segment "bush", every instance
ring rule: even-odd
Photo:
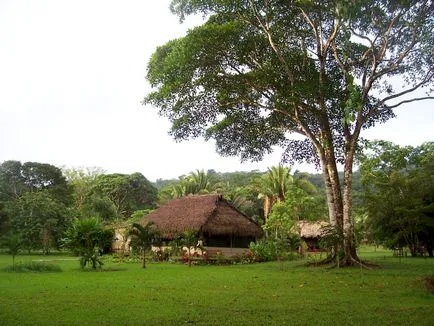
[[[235,264],[251,264],[260,261],[256,260],[256,257],[251,250],[248,250],[240,254],[236,255],[232,257],[232,262]]]
[[[163,250],[160,248],[157,249],[159,250],[152,251],[152,260],[158,262],[168,261],[170,256],[170,249],[167,248]]]
[[[61,272],[62,270],[58,265],[50,264],[42,262],[24,262],[26,263],[21,263],[10,266],[7,266],[7,267],[3,269],[7,272]]]
[[[294,252],[300,244],[300,240],[298,236],[294,235],[293,237],[289,237],[282,239],[272,238],[268,238],[263,240],[256,243],[251,243],[249,248],[254,257],[254,261],[264,261],[287,260],[291,260],[296,258]]]
[[[253,243],[250,244],[249,248],[252,253],[254,257],[255,261],[261,262],[262,261],[272,261],[277,259],[275,244],[273,241],[265,240],[263,240],[256,243],[251,242]]]
[[[95,269],[96,269],[97,263],[100,268],[104,265],[104,264],[101,259],[99,250],[95,250],[94,252],[87,252],[82,255],[79,260],[80,264],[80,266],[83,270],[89,263],[89,267],[92,263],[92,268]]]

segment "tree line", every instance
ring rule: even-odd
[[[156,207],[157,189],[140,173],[128,174],[105,174],[99,169],[69,169],[63,170],[50,164],[33,162],[5,161],[0,166],[0,235],[19,234],[23,248],[29,252],[33,250],[41,250],[45,253],[49,253],[51,249],[60,249],[66,230],[71,226],[74,219],[96,218],[106,223],[129,218],[134,212],[152,209]]]
[[[153,184],[140,173],[126,174],[107,174],[99,168],[62,169],[46,163],[6,161],[0,165],[0,236],[19,235],[21,246],[29,251],[38,250],[48,253],[53,249],[59,249],[67,243],[66,238],[72,232],[85,232],[86,225],[97,224],[102,240],[100,247],[109,250],[113,233],[104,233],[103,229],[112,229],[118,225],[131,225],[168,200],[185,196],[215,193],[223,195],[233,206],[258,223],[270,234],[278,234],[280,238],[290,237],[290,230],[296,221],[303,220],[313,221],[328,220],[325,189],[320,175],[300,172],[281,165],[271,167],[266,171],[242,171],[221,173],[214,170],[197,170],[176,179],[158,179]],[[381,244],[389,248],[407,246],[413,255],[419,254],[422,246],[432,256],[434,232],[434,143],[429,142],[416,147],[401,147],[385,141],[370,142],[358,159],[361,169],[355,173],[357,183],[353,195],[353,215],[357,242]],[[94,219],[84,223],[80,226],[80,221]]]

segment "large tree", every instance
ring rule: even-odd
[[[66,206],[61,202],[57,200],[46,190],[30,191],[25,193],[17,200],[6,202],[4,210],[10,220],[10,225],[13,232],[21,235],[22,244],[29,252],[33,249],[42,249],[44,254],[48,254],[51,248],[59,248],[61,238],[63,237],[63,233],[70,224],[71,220],[69,212]]]
[[[157,199],[157,189],[140,173],[134,173],[129,175],[123,174],[102,174],[97,176],[93,183],[91,194],[96,197],[93,203],[98,205],[102,208],[107,209],[107,198],[115,208],[115,215],[125,218],[130,217],[133,212],[137,210],[145,209],[154,207]]]
[[[215,139],[218,152],[224,155],[240,155],[242,159],[259,160],[275,146],[284,148],[284,160],[317,162],[322,170],[325,183],[330,223],[344,234],[340,248],[344,253],[341,264],[353,264],[359,261],[356,252],[351,214],[352,200],[351,192],[354,156],[358,147],[361,131],[394,116],[394,109],[407,103],[432,98],[428,95],[420,95],[420,89],[433,84],[433,4],[431,0],[376,1],[316,0],[172,0],[171,9],[182,19],[189,14],[202,14],[207,18],[204,24],[189,31],[185,37],[170,41],[156,50],[148,65],[147,78],[155,89],[143,101],[160,108],[160,113],[172,121],[172,135],[179,140],[202,136]],[[343,164],[344,172],[343,180],[339,180],[338,163]],[[299,134],[301,138],[291,138],[292,133]]]
[[[71,201],[71,189],[62,173],[60,169],[50,164],[34,162],[28,162],[22,163],[18,161],[4,161],[0,166],[0,200],[7,201],[18,199],[23,194],[30,191],[46,190],[57,200],[65,204],[69,204]]]
[[[29,228],[37,227],[30,232],[35,232],[32,241],[27,241],[27,248],[35,247],[39,247],[38,240],[40,231],[44,233],[41,237],[46,239],[46,245],[54,238],[56,243],[58,239],[58,230],[64,227],[66,210],[66,207],[71,203],[72,195],[71,188],[59,168],[49,164],[33,162],[5,161],[0,164],[0,233],[4,233],[7,229],[11,228],[16,231],[22,231],[23,220],[29,219]],[[39,219],[44,220],[44,231],[41,231],[42,227]],[[47,208],[47,212],[43,211]]]
[[[96,167],[89,167],[85,168],[72,168],[64,169],[63,172],[68,182],[72,188],[73,192],[73,207],[78,211],[82,210],[89,198],[92,194],[92,189],[95,183],[97,178],[105,172],[103,169]]]

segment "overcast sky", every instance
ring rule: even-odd
[[[147,61],[157,46],[182,35],[199,20],[188,20],[182,25],[169,11],[169,0],[150,1],[146,0],[0,0],[0,162],[7,160],[33,161],[68,167],[97,166],[109,172],[131,173],[140,172],[153,181],[159,178],[175,178],[196,169],[214,169],[218,171],[264,169],[279,163],[280,153],[276,152],[259,163],[240,163],[239,158],[222,158],[216,154],[214,144],[200,140],[177,143],[168,135],[169,123],[165,118],[158,116],[157,109],[141,105],[142,99],[150,89],[145,80],[145,72]],[[367,132],[364,136],[389,140],[401,145],[418,145],[425,141],[434,141],[434,117],[433,102],[417,102],[397,111],[398,118]],[[298,166],[302,171],[314,172],[313,168],[306,166]]]

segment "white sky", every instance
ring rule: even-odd
[[[240,163],[239,158],[222,158],[216,154],[214,144],[200,140],[176,143],[168,136],[169,124],[165,118],[159,117],[155,108],[142,106],[141,101],[150,89],[144,78],[147,61],[157,46],[184,34],[188,27],[195,23],[190,18],[182,26],[168,8],[170,0],[4,0],[0,1],[0,161],[9,160],[32,161],[48,163],[58,166],[98,166],[110,172],[130,173],[140,172],[153,181],[158,178],[175,178],[196,169],[214,169],[220,172],[242,170],[265,169],[280,162],[280,153],[275,153],[259,163]],[[387,139],[401,145],[418,145],[425,141],[434,141],[434,112],[432,102],[417,102],[397,111],[399,117],[364,134],[369,138]],[[312,167],[299,166],[302,171],[314,172]]]

